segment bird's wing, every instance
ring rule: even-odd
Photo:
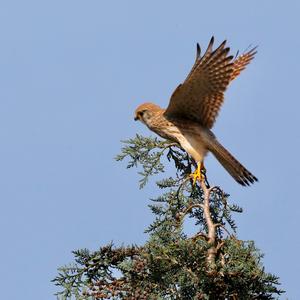
[[[172,94],[169,105],[165,111],[165,115],[171,117],[183,118],[195,121],[208,128],[212,127],[214,123],[224,99],[224,93],[228,85],[245,67],[251,60],[255,54],[255,49],[238,57],[234,61],[233,56],[228,55],[230,48],[225,46],[226,40],[214,51],[213,49],[214,38],[212,37],[206,51],[202,57],[199,45],[197,43],[197,50],[196,59],[194,64],[184,83],[180,84]]]
[[[239,56],[233,61],[233,67],[234,69],[231,78],[231,80],[234,80],[246,67],[251,61],[254,57],[257,52],[256,50],[257,48],[257,46],[253,48]]]

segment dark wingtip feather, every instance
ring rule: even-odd
[[[223,51],[226,55],[230,52],[230,47],[226,47]],[[229,56],[233,58],[233,55]]]
[[[212,36],[212,38],[210,40],[209,44],[207,48],[206,53],[209,52],[213,51],[212,50],[212,49],[214,42],[214,36]]]
[[[227,40],[224,40],[219,47],[224,47],[227,42]]]
[[[236,53],[235,57],[233,58],[236,59],[237,58],[239,54],[239,49]]]
[[[231,55],[226,58],[228,61],[233,60],[234,56],[232,55]]]
[[[258,45],[257,45],[249,50],[248,50],[251,46],[250,44],[244,52],[246,54],[253,56],[258,53],[257,52]]]
[[[197,43],[196,59],[196,60],[200,58],[201,50],[199,43]]]

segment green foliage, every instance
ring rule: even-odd
[[[155,217],[153,221],[146,230],[149,235],[149,240],[142,246],[115,247],[111,244],[101,247],[98,251],[92,252],[85,250],[74,251],[75,265],[60,267],[58,276],[52,281],[63,289],[57,295],[62,299],[68,299],[73,296],[77,299],[260,299],[276,299],[275,295],[283,293],[278,287],[278,277],[265,272],[261,262],[262,256],[252,241],[241,241],[235,236],[237,227],[232,216],[233,212],[241,213],[242,209],[235,204],[229,203],[229,195],[225,193],[218,187],[209,188],[204,185],[193,185],[189,175],[194,164],[187,155],[178,145],[152,138],[138,136],[125,142],[121,154],[115,159],[120,160],[128,159],[128,168],[135,166],[142,166],[140,185],[142,188],[146,184],[150,176],[164,172],[164,167],[160,159],[164,156],[175,165],[176,176],[157,181],[158,188],[163,190],[162,195],[152,200],[149,206]],[[189,236],[183,225],[186,218],[192,219],[197,229],[197,233]],[[204,204],[208,194],[210,218],[215,229],[214,238],[211,238],[211,227],[207,216],[204,212]],[[209,254],[215,263],[210,266]]]
[[[135,139],[130,139],[125,141],[121,141],[126,145],[122,149],[122,153],[116,157],[116,161],[120,161],[127,157],[130,157],[130,161],[128,163],[127,168],[130,168],[139,164],[141,164],[144,170],[138,173],[141,175],[140,184],[140,188],[143,188],[146,184],[148,180],[149,176],[164,172],[164,167],[160,160],[165,150],[169,149],[170,143],[165,141],[160,141],[156,138],[146,138],[137,134]],[[157,149],[159,151],[153,151],[153,149]]]

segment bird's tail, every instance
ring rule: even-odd
[[[244,186],[249,185],[254,182],[259,180],[250,172],[236,159],[214,138],[212,140],[211,138],[209,145],[209,149],[217,159],[223,166],[232,177],[239,183]]]

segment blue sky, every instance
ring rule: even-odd
[[[298,186],[300,178],[299,163],[299,91],[300,1],[211,1],[69,1],[12,1],[0,1],[0,144],[0,228],[1,234],[0,265],[1,299],[53,299],[56,289],[50,281],[56,274],[57,267],[72,261],[71,250],[81,248],[95,249],[112,240],[117,244],[143,243],[146,239],[143,230],[153,219],[147,207],[148,198],[158,195],[153,179],[145,190],[138,190],[138,178],[136,170],[126,170],[124,163],[116,163],[113,158],[120,152],[120,140],[132,137],[137,133],[149,135],[149,130],[133,121],[133,111],[140,102],[152,101],[166,107],[172,90],[184,79],[194,60],[196,41],[205,48],[212,34],[220,43],[226,38],[234,53],[247,48],[249,44],[259,45],[258,54],[246,71],[234,82],[226,93],[226,100],[214,130],[220,141],[259,178],[260,182],[249,188],[239,187],[212,157],[208,157],[206,165],[211,183],[221,185],[231,196],[232,200],[244,207],[245,213],[237,218],[240,239],[253,239],[265,255],[264,264],[267,270],[279,276],[289,299],[299,299],[300,240],[298,231],[300,212]]]

